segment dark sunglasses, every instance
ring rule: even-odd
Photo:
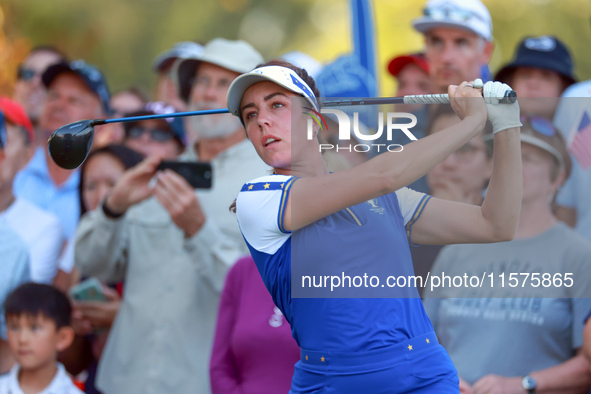
[[[533,129],[537,132],[546,136],[551,137],[556,134],[556,130],[552,123],[548,119],[541,117],[530,117],[523,115],[520,117],[521,123],[529,123]]]
[[[22,65],[18,67],[17,74],[17,78],[20,80],[28,81],[30,80],[37,75],[39,74],[34,70],[27,68]]]
[[[134,126],[127,131],[128,138],[135,139],[140,138],[145,132],[149,132],[152,140],[160,142],[164,142],[172,140],[175,137],[168,131],[160,129],[147,128],[139,126]]]

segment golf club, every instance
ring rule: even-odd
[[[230,113],[227,109],[208,110],[139,116],[122,118],[106,119],[83,120],[64,125],[53,132],[48,141],[48,150],[53,161],[59,166],[65,169],[74,169],[80,166],[86,159],[90,151],[94,134],[94,126],[122,122],[133,122],[145,120],[191,116]]]
[[[150,115],[110,119],[82,120],[62,126],[53,132],[48,141],[48,147],[51,158],[59,166],[65,169],[74,169],[78,167],[86,160],[91,148],[94,132],[94,126],[120,122],[133,122],[145,120],[156,119],[229,113],[228,108],[218,109],[172,113],[166,114]],[[432,94],[430,95],[415,95],[400,97],[366,98],[354,98],[327,100],[321,100],[321,106],[328,107],[393,104],[445,104],[450,102],[448,94]],[[502,103],[514,103],[517,97],[515,91],[508,91],[500,101]]]

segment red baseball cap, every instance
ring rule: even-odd
[[[12,123],[16,125],[21,126],[25,128],[29,136],[29,140],[32,142],[34,139],[34,133],[32,124],[25,110],[20,104],[13,100],[7,97],[2,96],[4,97],[0,97],[0,109],[3,113],[6,119]]]
[[[429,64],[423,53],[414,53],[416,54],[405,55],[396,57],[391,60],[388,65],[388,70],[395,78],[408,64],[414,64],[421,68],[425,73],[429,74]]]

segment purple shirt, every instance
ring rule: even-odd
[[[269,293],[265,287],[254,262],[250,256],[241,259],[232,267],[227,276],[220,302],[219,312],[210,366],[212,394],[222,393],[227,394],[239,393],[274,394],[289,391],[295,363],[301,358],[299,348],[291,335],[291,329],[287,321],[273,302]]]

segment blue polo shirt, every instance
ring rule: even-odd
[[[67,180],[60,186],[56,186],[49,173],[44,148],[38,147],[33,156],[26,167],[17,174],[13,184],[14,194],[18,197],[29,201],[41,208],[56,215],[60,221],[68,239],[72,238],[75,232],[77,224],[79,220],[80,212],[78,189],[80,176],[78,170],[73,171]]]
[[[414,275],[408,244],[412,223],[417,220],[430,197],[424,194],[405,188],[335,213],[292,233],[283,228],[286,202],[293,184],[297,178],[280,175],[272,175],[256,179],[244,185],[236,201],[238,222],[262,278],[274,301],[291,325],[293,335],[299,346],[305,349],[323,351],[354,352],[372,350],[396,344],[433,330],[415,288],[413,296],[401,298],[355,298],[355,289],[350,289],[348,293],[340,293],[339,298],[313,298],[295,297],[292,293],[292,270],[298,269],[291,261],[311,267],[321,267],[329,265],[352,275],[368,272],[377,266],[387,266],[391,275]]]
[[[4,218],[0,218],[0,295],[0,339],[6,340],[6,327],[4,305],[6,299],[10,292],[22,284],[30,281],[29,249],[23,240],[9,227]]]

